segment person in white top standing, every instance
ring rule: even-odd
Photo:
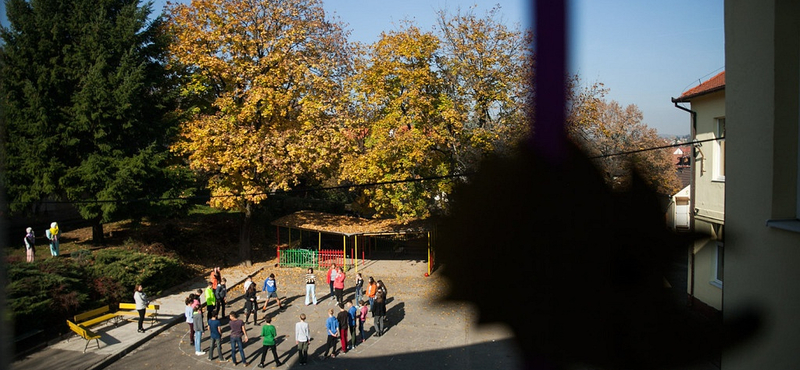
[[[314,306],[317,304],[317,300],[315,290],[315,276],[312,268],[308,268],[307,273],[305,276],[306,289],[305,304],[309,305],[313,302]]]
[[[328,271],[326,275],[326,283],[328,283],[330,288],[330,294],[331,298],[334,298],[334,280],[336,279],[337,275],[337,267],[336,263],[332,263],[330,266]],[[331,300],[330,303],[334,303],[334,300]]]
[[[24,242],[26,249],[27,262],[31,263],[34,262],[35,254],[35,237],[33,229],[29,226],[26,230],[27,234],[24,238]]]
[[[310,338],[309,327],[308,323],[305,322],[306,316],[303,312],[299,315],[300,321],[296,323],[295,329],[296,341],[297,346],[299,355],[299,361],[300,365],[307,365],[308,351]]]
[[[138,323],[138,332],[144,333],[143,323],[146,309],[149,304],[149,302],[144,292],[141,284],[137,284],[135,288],[134,297],[135,307],[138,312],[139,316]]]

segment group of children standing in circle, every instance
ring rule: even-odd
[[[364,327],[369,311],[373,314],[376,336],[381,336],[385,331],[386,303],[387,289],[383,282],[369,277],[366,285],[360,273],[356,273],[355,286],[355,303],[344,298],[344,284],[346,275],[342,268],[332,263],[326,275],[326,282],[330,288],[331,304],[336,303],[339,312],[335,315],[335,309],[329,309],[325,324],[327,336],[326,349],[323,359],[335,358],[337,354],[336,343],[340,341],[342,354],[366,340]],[[186,301],[186,321],[189,326],[191,343],[195,348],[195,355],[206,355],[201,349],[200,343],[205,327],[203,323],[203,308],[200,303],[201,294],[205,294],[208,314],[207,321],[211,339],[211,347],[208,353],[208,361],[213,360],[215,347],[219,353],[218,362],[228,362],[222,358],[221,343],[222,329],[218,318],[225,316],[225,298],[227,294],[225,279],[220,277],[220,271],[218,266],[211,275],[209,286],[204,292],[198,288],[197,294],[190,294]],[[253,325],[257,324],[259,308],[256,285],[249,276],[244,283],[244,321],[238,318],[236,311],[229,314],[231,358],[235,365],[238,352],[241,356],[242,362],[247,365],[242,343],[248,341],[245,325],[249,323],[250,315],[253,314]],[[262,343],[260,367],[266,367],[264,360],[268,351],[272,352],[276,367],[282,365],[276,350],[276,330],[268,316],[263,319],[261,330]],[[311,338],[305,313],[301,313],[299,317],[300,321],[295,324],[295,337],[300,365],[306,365],[308,358],[308,345]],[[285,308],[277,290],[277,282],[273,273],[264,282],[261,292],[266,293],[266,301],[261,309],[264,313],[273,297],[281,311]],[[316,279],[313,268],[309,268],[304,277],[306,288],[305,305],[317,305],[316,288]]]
[[[335,297],[339,310],[338,314],[334,316],[334,309],[329,309],[326,324],[327,340],[325,353],[322,358],[335,358],[337,353],[336,344],[338,338],[341,344],[341,352],[345,353],[366,339],[364,332],[364,327],[368,312],[372,312],[377,336],[381,336],[384,332],[385,328],[386,302],[387,288],[381,280],[375,281],[373,277],[368,278],[367,289],[364,291],[364,280],[360,273],[356,273],[355,290],[355,304],[350,300],[345,301],[343,297],[345,274],[341,268],[332,263],[326,275],[326,281],[329,285],[331,296]],[[313,269],[309,268],[306,277],[306,306],[312,301],[316,304]],[[361,338],[357,342],[356,329]]]

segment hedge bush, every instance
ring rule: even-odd
[[[8,264],[8,271],[9,284],[7,290],[8,307],[14,322],[15,333],[37,329],[43,329],[57,325],[86,305],[89,295],[89,288],[84,279],[85,276],[75,263],[67,258],[52,258],[38,261],[34,263],[19,262]]]
[[[145,291],[148,295],[155,296],[160,295],[163,290],[183,282],[187,277],[187,269],[175,258],[153,255],[121,249],[106,249],[94,253],[91,271],[94,278],[100,279],[106,277],[116,282],[125,290],[130,291],[131,298],[136,284],[141,284],[145,287]]]
[[[33,263],[8,261],[8,271],[9,284],[7,289],[8,305],[17,335],[36,329],[45,329],[64,328],[66,320],[79,313],[108,304],[133,301],[132,293],[136,284],[144,285],[146,294],[157,297],[165,289],[181,283],[188,278],[189,271],[178,259],[114,248],[95,251],[79,251],[72,253],[70,257],[40,259]]]
[[[15,263],[10,265],[8,271],[9,280],[8,293],[9,304],[15,314],[32,315],[39,313],[65,312],[77,309],[86,301],[88,288],[82,283],[82,276],[72,261],[68,259],[48,259],[34,264],[24,263]],[[70,299],[63,297],[65,294],[69,294]]]

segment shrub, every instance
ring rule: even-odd
[[[91,297],[94,301],[101,302],[106,302],[109,304],[115,304],[124,301],[124,298],[126,290],[115,280],[108,276],[99,276],[101,277],[96,277],[91,280]]]
[[[156,296],[169,287],[182,283],[188,276],[188,271],[179,260],[169,257],[152,255],[120,249],[105,249],[94,252],[84,250],[73,252],[70,258],[49,258],[32,263],[22,262],[12,262],[7,265],[9,282],[7,293],[10,316],[14,320],[15,334],[37,329],[50,329],[53,334],[52,328],[63,328],[67,319],[76,314],[108,304],[113,304],[123,301],[133,302],[132,294],[136,284],[143,284],[149,296]]]
[[[118,283],[122,290],[132,292],[136,284],[142,284],[149,295],[158,295],[165,289],[183,282],[187,277],[186,269],[177,259],[169,257],[152,255],[121,249],[107,249],[95,252],[92,268],[92,276],[96,278],[107,277]]]
[[[77,263],[82,266],[85,266],[91,263],[92,257],[92,251],[84,249],[80,249],[70,253],[70,257]]]
[[[8,271],[9,283],[7,293],[9,308],[16,328],[22,329],[21,325],[25,325],[25,329],[44,328],[57,324],[63,324],[64,318],[72,315],[88,301],[88,292],[89,288],[82,279],[83,275],[76,263],[66,258],[54,258],[29,263],[14,263],[8,265]]]

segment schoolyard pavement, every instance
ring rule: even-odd
[[[286,308],[280,311],[273,302],[266,311],[278,331],[277,351],[285,369],[298,367],[294,336],[294,325],[301,313],[306,313],[312,336],[309,351],[309,366],[316,368],[381,369],[433,368],[452,369],[521,368],[521,357],[507,328],[502,325],[477,325],[475,311],[466,303],[440,302],[448,287],[437,273],[425,278],[426,264],[420,261],[366,261],[357,267],[365,279],[369,276],[383,280],[389,291],[387,308],[388,330],[382,337],[374,336],[371,316],[367,321],[367,341],[345,354],[333,359],[323,360],[320,355],[324,352],[326,339],[324,325],[328,309],[334,308],[325,279],[325,271],[316,271],[318,305],[306,306],[304,302],[305,290],[303,278],[305,268],[276,268],[274,260],[247,268],[239,267],[221,270],[227,280],[230,293],[228,312],[243,312],[242,282],[251,275],[259,290],[268,274],[274,273]],[[161,305],[158,321],[151,327],[145,322],[146,333],[137,333],[135,321],[127,321],[117,326],[110,324],[91,328],[102,336],[99,350],[93,340],[84,354],[85,340],[72,335],[13,362],[12,369],[140,369],[168,369],[180,367],[205,368],[234,368],[233,362],[209,362],[206,356],[196,356],[188,338],[188,328],[184,321],[184,300],[189,293],[205,286],[205,278],[197,278],[175,289],[172,293],[154,300]],[[249,341],[245,346],[245,352],[252,368],[260,361],[260,327],[265,313],[259,312],[259,325],[247,324]],[[355,269],[347,272],[345,296],[353,298]],[[223,357],[229,360],[230,350],[225,324],[223,335]],[[208,350],[209,341],[207,331],[203,338],[203,350]],[[266,356],[268,362],[272,361],[271,353]]]

